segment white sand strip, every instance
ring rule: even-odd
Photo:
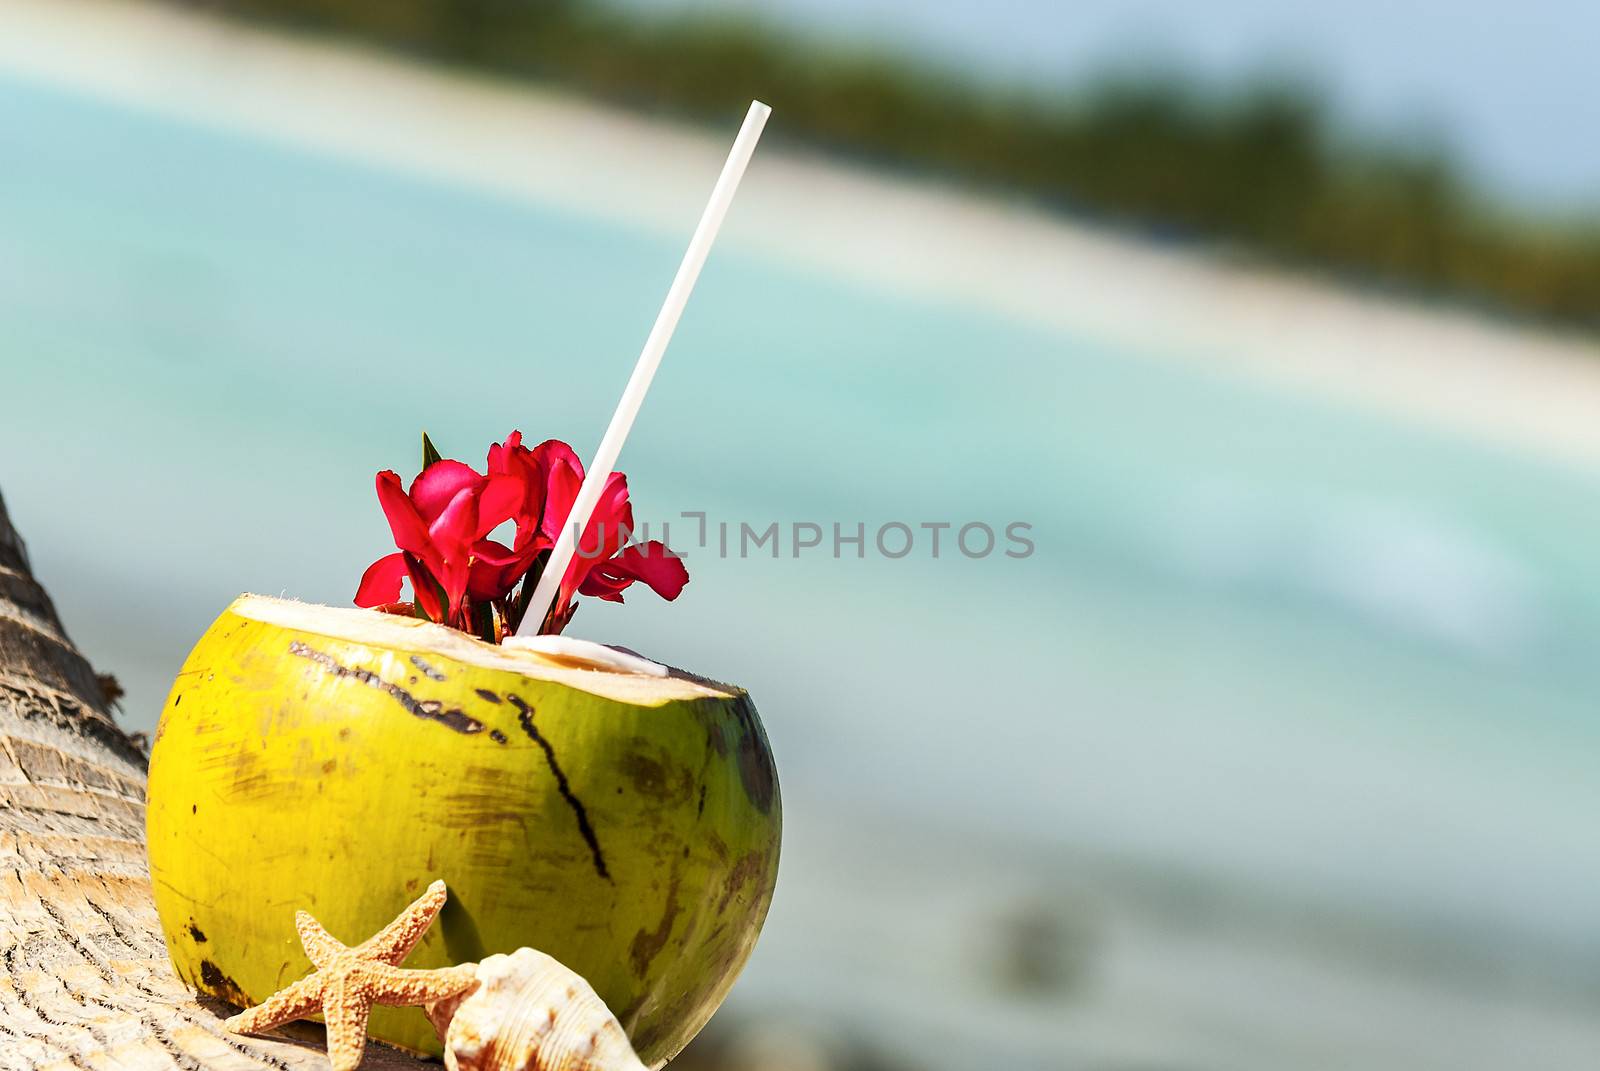
[[[996,312],[1030,324],[1151,354],[1196,361],[1354,401],[1396,416],[1600,467],[1600,342],[1352,292],[1291,274],[1235,266],[1202,254],[1159,248],[1034,211],[768,146],[754,163],[722,242],[913,296]],[[141,108],[639,225],[682,238],[691,227],[738,118],[715,132],[641,117],[556,92],[467,75],[329,42],[247,28],[200,13],[124,0],[0,0],[0,73],[109,97]],[[777,142],[784,131],[781,105],[770,126]]]

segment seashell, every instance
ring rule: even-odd
[[[464,995],[428,1007],[427,1012],[445,1049],[445,1062],[450,1071],[646,1071],[617,1019],[584,978],[544,953],[525,947],[509,955],[491,955],[476,966],[477,987]]]

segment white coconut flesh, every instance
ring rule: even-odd
[[[668,677],[671,671],[665,665],[655,662],[628,649],[562,635],[536,635],[532,636],[509,636],[501,642],[502,649],[533,652],[558,664],[581,669],[631,673],[657,677]]]
[[[511,637],[499,645],[487,643],[461,631],[418,619],[356,608],[333,607],[247,593],[239,597],[229,609],[239,617],[374,647],[426,653],[485,668],[514,671],[529,677],[555,682],[622,702],[653,705],[674,700],[732,696],[737,693],[726,686],[673,669],[624,648],[563,636]]]

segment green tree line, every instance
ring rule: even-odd
[[[1600,327],[1600,218],[1541,216],[1492,202],[1474,191],[1447,155],[1435,149],[1338,132],[1312,91],[1268,82],[1224,95],[1154,74],[1104,78],[1075,93],[996,87],[908,58],[839,47],[746,19],[646,15],[573,0],[208,0],[213,9],[310,30],[339,33],[446,62],[559,84],[635,107],[696,118],[734,121],[752,96],[771,102],[781,119],[778,136],[887,165],[925,171],[990,189],[1015,192],[1082,216],[1140,228],[1161,236],[1221,244],[1291,265],[1335,272],[1360,282],[1591,329]]]

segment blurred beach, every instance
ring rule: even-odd
[[[692,582],[680,602],[585,607],[572,631],[749,686],[768,726],[784,780],[785,855],[769,927],[727,1008],[677,1066],[692,1069],[1050,1069],[1585,1068],[1600,1060],[1600,716],[1600,346],[1591,338],[1385,298],[832,161],[783,143],[778,113],[623,459],[642,520],[703,510],[714,524],[1030,523],[1031,558],[854,555],[689,554]],[[240,589],[342,604],[389,539],[370,487],[373,471],[414,467],[419,430],[469,463],[512,427],[593,450],[733,132],[648,119],[572,97],[136,3],[0,1],[0,490],[76,642],[125,686],[124,723],[148,731],[187,646]]]

